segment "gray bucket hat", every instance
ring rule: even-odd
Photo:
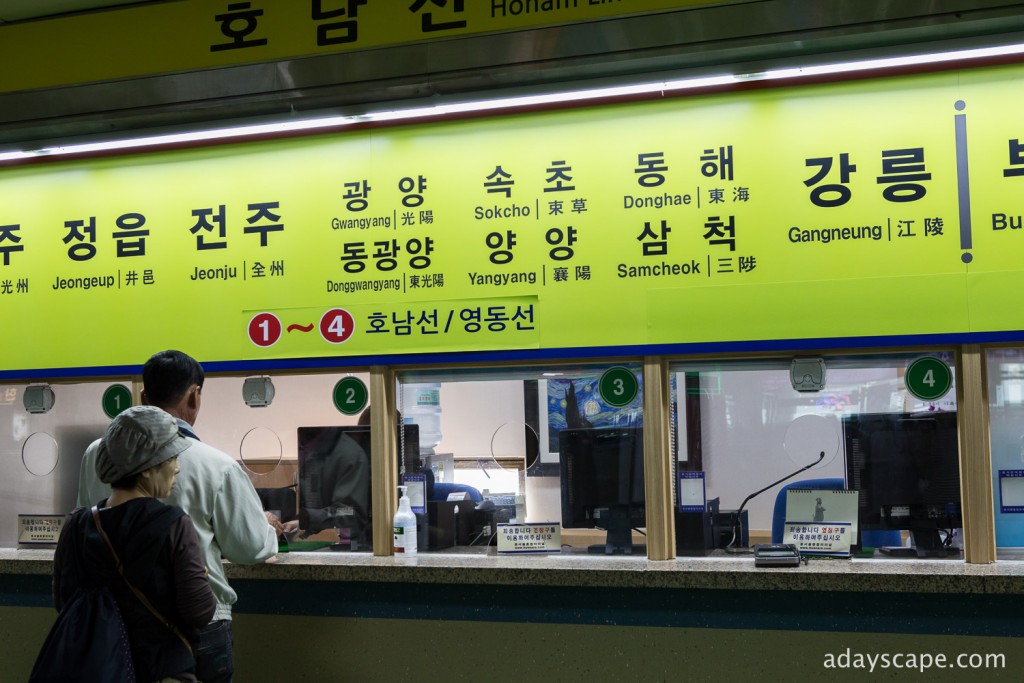
[[[173,417],[161,409],[153,406],[135,406],[123,411],[111,422],[100,442],[96,464],[96,471],[101,481],[108,484],[161,464],[192,446],[191,441],[179,434],[178,425]]]

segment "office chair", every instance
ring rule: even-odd
[[[772,527],[772,543],[782,543],[785,519],[787,491],[792,488],[799,489],[845,490],[845,481],[841,478],[823,478],[792,482],[782,487],[778,492],[773,510]],[[898,530],[860,530],[861,546],[877,547],[902,546],[902,536]]]

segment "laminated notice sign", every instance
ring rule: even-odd
[[[559,523],[551,522],[525,524],[498,524],[498,553],[534,553],[557,552],[561,551],[560,528]]]
[[[793,522],[787,521],[784,526],[783,543],[796,545],[800,549],[801,553],[809,555],[850,556],[851,546],[855,540],[855,536],[851,531],[851,524],[831,522],[827,523],[803,522]]]
[[[18,545],[24,547],[55,547],[65,520],[65,515],[42,515],[18,514]]]
[[[811,554],[849,556],[851,546],[856,544],[859,497],[859,490],[788,489],[787,494],[783,543],[795,543],[803,553]]]

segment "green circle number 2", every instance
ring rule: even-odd
[[[132,398],[131,393],[128,388],[120,384],[116,384],[108,387],[104,392],[102,399],[102,407],[106,415],[112,419],[128,408],[132,406]]]
[[[335,407],[345,415],[355,415],[361,412],[367,404],[368,392],[364,383],[356,377],[345,377],[337,382],[334,389],[333,396]]]
[[[603,373],[599,382],[599,393],[603,401],[613,407],[620,408],[630,404],[637,397],[639,385],[634,373],[625,367],[618,366],[608,369]]]
[[[942,397],[950,390],[952,383],[952,372],[946,363],[936,357],[924,357],[914,360],[908,367],[905,377],[905,383],[908,391],[917,398],[926,401],[933,401]]]

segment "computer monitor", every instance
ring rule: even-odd
[[[953,530],[962,527],[957,426],[957,414],[953,412],[931,412],[927,413],[888,413],[849,415],[843,418],[848,489],[860,491],[858,522],[859,530],[909,530],[917,556],[935,556],[959,553],[952,548]]]
[[[646,546],[632,543],[632,529],[646,526],[642,427],[603,427],[596,428],[560,430],[559,435],[559,451],[561,478],[562,526],[566,528],[599,528],[607,531],[607,543],[588,547],[589,552],[609,554],[646,554]]]
[[[362,425],[299,427],[297,431],[299,527],[309,535],[328,529],[338,529],[339,544],[353,550],[369,549],[372,542],[371,465],[371,450],[370,427]],[[419,455],[419,434],[417,424],[403,425],[404,454],[407,460]]]

